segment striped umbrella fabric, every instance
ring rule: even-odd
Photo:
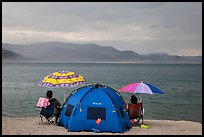
[[[53,73],[48,75],[42,79],[40,83],[39,82],[39,86],[47,87],[51,88],[62,87],[67,87],[69,88],[77,85],[78,84],[86,83],[86,79],[81,75],[76,73],[77,72],[65,71],[59,71],[57,72],[53,72]]]
[[[138,93],[153,94],[163,94],[165,93],[158,88],[152,85],[148,84],[144,82],[138,82],[136,83],[131,83],[119,89],[120,92],[125,92]]]

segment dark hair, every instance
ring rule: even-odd
[[[136,104],[137,102],[137,97],[134,95],[132,95],[130,101],[132,102],[130,103]]]
[[[53,93],[52,90],[48,90],[46,94],[46,97],[51,98],[52,98]]]

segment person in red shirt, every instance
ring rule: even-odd
[[[131,124],[133,125],[137,124],[135,125],[141,126],[140,122],[139,124],[140,119],[143,119],[142,111],[143,109],[142,110],[142,105],[141,101],[140,103],[137,103],[138,100],[136,96],[134,95],[132,95],[130,99],[130,103],[128,105],[126,109],[128,113],[130,121]]]

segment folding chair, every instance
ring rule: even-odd
[[[43,121],[43,117],[46,119],[49,124],[53,124],[54,122],[53,118],[55,117],[54,108],[55,110],[55,99],[51,99],[49,100],[50,104],[50,105],[45,108],[43,107],[41,107],[41,111],[39,113],[40,118],[42,123],[46,123]]]
[[[143,107],[142,102],[135,104],[129,104],[129,108],[131,109],[128,110],[129,118],[134,124],[135,125],[136,125],[140,126],[144,124],[143,121],[144,110]],[[131,105],[133,106],[130,106]]]

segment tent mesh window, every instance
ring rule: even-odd
[[[99,118],[103,120],[106,120],[106,108],[102,107],[88,107],[87,110],[87,119],[90,119],[95,120]]]
[[[122,107],[119,107],[119,109],[120,113],[123,118],[125,117],[124,112]]]
[[[71,116],[72,111],[74,107],[73,105],[69,104],[68,105],[66,109],[65,114],[65,115],[69,117]]]

